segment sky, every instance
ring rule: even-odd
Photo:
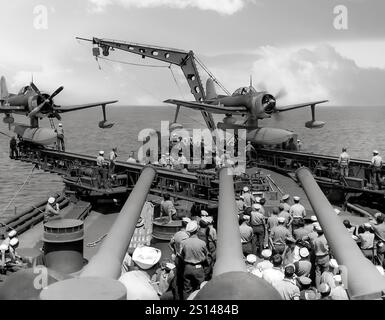
[[[360,106],[385,105],[385,21],[382,17],[385,7],[384,0],[293,0],[289,1],[267,0],[75,0],[66,1],[52,0],[15,0],[1,2],[0,37],[1,41],[0,60],[0,73],[6,77],[9,91],[14,92],[30,82],[33,74],[35,84],[43,91],[52,92],[61,85],[66,89],[56,97],[55,103],[65,105],[113,99],[118,99],[120,105],[161,105],[163,100],[170,98],[193,99],[183,75],[177,66],[172,69],[175,75],[176,84],[167,65],[123,52],[113,51],[108,58],[119,61],[142,64],[147,66],[135,66],[116,62],[100,60],[99,65],[92,55],[92,43],[75,40],[76,36],[88,38],[96,37],[135,42],[194,51],[199,58],[230,92],[249,83],[250,74],[257,89],[265,89],[274,94],[285,88],[287,95],[278,101],[279,105],[323,99],[328,99],[330,106]],[[162,65],[166,68],[151,68],[147,65]],[[201,72],[202,81],[208,76]]]

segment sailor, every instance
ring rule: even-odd
[[[277,226],[272,228],[271,231],[269,239],[271,245],[272,245],[274,253],[281,254],[284,252],[286,239],[291,236],[291,234],[289,230],[285,227],[285,218],[283,217],[278,217],[278,224]]]
[[[374,240],[375,234],[371,232],[372,228],[371,224],[370,223],[366,223],[362,226],[364,227],[364,231],[363,233],[359,233],[358,236],[360,240],[360,248],[366,258],[371,259],[373,258],[373,254]]]
[[[198,238],[197,235],[198,226],[197,222],[193,220],[188,223],[185,230],[189,233],[190,237],[182,242],[182,255],[184,262],[185,267],[183,276],[184,280],[184,285],[183,294],[185,299],[194,291],[199,289],[200,285],[205,279],[205,275],[203,265],[207,259],[208,249],[207,251],[206,243]]]
[[[318,288],[321,282],[320,283],[322,273],[329,267],[330,256],[329,255],[329,247],[323,231],[319,223],[314,224],[314,228],[317,233],[317,237],[312,241],[312,245],[314,249],[315,261],[315,275],[316,287]]]
[[[260,212],[260,208],[261,208],[260,204],[253,204],[252,210],[250,214],[251,219],[250,220],[250,224],[253,230],[254,235],[253,240],[253,252],[258,255],[261,253],[264,247],[265,231],[266,227],[265,226],[265,219],[264,215]]]
[[[347,150],[344,146],[344,148],[342,148],[342,152],[339,157],[338,162],[340,168],[340,172],[341,176],[348,177],[349,171],[349,167],[350,157],[348,153],[347,154]]]
[[[235,197],[236,201],[236,205],[237,211],[236,213],[239,215],[243,215],[245,207],[245,205],[244,201],[239,194],[238,192]]]
[[[300,204],[300,197],[296,196],[293,197],[294,203],[290,208],[289,212],[291,215],[293,219],[292,226],[293,231],[298,228],[299,228],[301,224],[304,224],[304,219],[306,216],[306,211],[302,204]]]
[[[290,214],[288,210],[285,209],[288,207],[283,204],[285,203],[281,203],[279,206],[280,214],[277,216],[282,217],[285,219],[285,225],[288,229],[290,232],[292,227],[291,226],[293,219],[292,215]]]
[[[260,271],[256,266],[257,256],[253,254],[250,254],[246,256],[246,262],[245,260],[246,266],[246,271],[250,273],[261,278],[262,277],[262,273]]]
[[[286,300],[299,300],[300,296],[300,291],[296,284],[296,282],[294,279],[294,274],[295,268],[293,264],[289,264],[285,266],[284,273],[284,279],[280,281],[275,284],[275,287],[280,294],[283,299]]]
[[[253,230],[251,226],[250,225],[250,216],[246,215],[242,215],[244,216],[240,219],[241,224],[239,227],[241,238],[242,249],[244,256],[247,256],[253,252],[252,244],[253,236]]]
[[[184,155],[182,150],[181,149],[178,153],[178,157],[175,162],[175,164],[178,168],[186,173],[187,171],[188,162],[185,156]]]
[[[373,176],[377,184],[379,190],[383,189],[382,188],[381,177],[381,171],[383,163],[382,158],[377,150],[374,150],[373,152],[373,156],[371,160],[371,164]]]
[[[282,196],[281,201],[280,201],[283,206],[285,211],[289,212],[291,207],[289,203],[290,197],[290,195],[288,194],[286,194]]]
[[[295,272],[298,277],[304,276],[307,277],[309,276],[312,269],[312,264],[309,259],[309,254],[310,256],[309,250],[305,247],[303,247],[299,249],[300,260],[294,263],[296,271]]]
[[[251,208],[253,203],[254,203],[253,197],[251,193],[250,194],[249,189],[246,185],[244,188],[243,186],[243,193],[242,193],[244,204],[245,202],[245,208]]]
[[[181,301],[183,297],[183,278],[184,264],[182,256],[182,242],[190,237],[188,233],[187,234],[186,228],[187,224],[192,220],[187,217],[182,217],[182,228],[177,232],[174,235],[170,241],[169,246],[172,252],[172,257],[175,263],[176,269],[175,277],[176,277],[175,281],[176,287],[176,298]]]
[[[302,147],[302,143],[300,139],[297,139],[297,147],[298,151],[301,151]]]
[[[64,136],[64,131],[63,127],[61,123],[59,123],[58,126],[57,130],[56,128],[57,136],[58,150],[63,152],[65,151]]]
[[[277,283],[284,279],[284,274],[282,271],[282,264],[283,260],[281,255],[277,254],[275,254],[272,258],[272,260],[273,268],[269,268],[264,270],[262,274],[262,278],[265,280],[274,287],[275,287]]]
[[[126,162],[131,163],[137,163],[137,160],[135,158],[135,152],[133,151],[131,151],[129,157]]]
[[[268,232],[270,232],[274,227],[278,225],[278,221],[279,209],[276,207],[274,207],[272,211],[272,215],[267,219],[267,224]]]
[[[98,152],[100,153],[99,154],[96,159],[97,170],[98,176],[97,175],[98,180],[98,184],[101,189],[101,187],[105,188],[106,175],[106,171],[104,167],[106,166],[106,162],[104,156],[104,151],[102,150]]]
[[[46,205],[44,215],[44,223],[46,223],[46,222],[60,218],[59,208],[59,204],[56,201],[55,197],[50,197]]]
[[[169,217],[169,221],[172,221],[173,217],[175,216],[177,212],[174,205],[173,201],[171,199],[170,194],[166,193],[165,193],[163,197],[163,199],[160,206],[161,206],[161,217],[165,215]]]
[[[273,264],[270,261],[270,259],[272,255],[272,251],[269,249],[264,249],[261,254],[263,259],[263,261],[262,261],[257,264],[257,268],[259,269],[261,273],[265,270],[268,269],[273,268]]]
[[[316,289],[317,288],[312,287],[312,282],[310,278],[308,277],[302,276],[297,278],[297,282],[299,283],[300,289],[300,300],[317,300],[319,299],[319,295]]]
[[[109,155],[110,164],[109,165],[110,170],[110,174],[114,174],[116,164],[116,160],[118,156],[117,151],[117,147],[113,147],[112,150]]]
[[[13,136],[10,141],[10,156],[9,154],[10,159],[17,159],[19,156],[18,151],[16,138]]]
[[[247,162],[251,161],[254,157],[255,153],[256,155],[256,150],[252,144],[251,145],[251,141],[248,141],[246,147],[246,160]]]

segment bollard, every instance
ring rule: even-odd
[[[334,255],[340,265],[346,268],[347,274],[347,290],[351,299],[381,299],[385,288],[385,278],[381,275],[373,264],[364,256],[354,240],[352,238],[341,221],[335,213],[331,205],[323,193],[308,168],[302,167],[295,172],[305,192],[322,228]]]
[[[236,212],[233,177],[230,173],[230,169],[222,168],[219,174],[220,182],[217,231],[217,251],[216,255],[217,259],[213,271],[213,277],[196,295],[195,300],[281,300],[280,294],[267,282],[247,272],[242,251],[238,219]]]

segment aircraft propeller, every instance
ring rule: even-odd
[[[33,82],[31,82],[30,86],[38,95],[42,100],[43,98],[43,102],[31,111],[28,115],[31,118],[35,117],[41,110],[45,105],[49,103],[52,110],[50,113],[51,114],[59,120],[61,120],[61,118],[57,111],[55,109],[59,108],[59,106],[55,105],[53,102],[53,98],[61,92],[64,88],[65,87],[61,86],[54,91],[51,95],[47,97],[43,95]]]

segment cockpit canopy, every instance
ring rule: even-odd
[[[21,95],[23,95],[32,90],[30,86],[25,86],[21,88],[18,94]]]
[[[251,86],[247,87],[243,87],[239,88],[233,92],[232,96],[236,96],[250,94],[256,94],[257,92],[255,88]]]

